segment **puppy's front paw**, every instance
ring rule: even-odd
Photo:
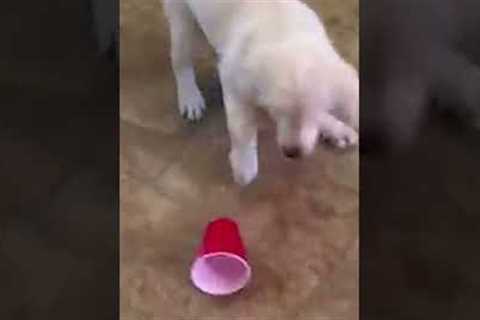
[[[348,126],[344,125],[334,130],[328,130],[320,132],[321,139],[330,145],[338,148],[343,149],[357,145],[359,140],[357,132],[352,128]]]
[[[236,183],[242,186],[245,186],[251,183],[256,177],[258,173],[258,165],[257,152],[256,148],[251,147],[245,150],[232,150],[230,153],[230,161],[233,173],[233,176]]]
[[[179,93],[179,111],[182,116],[190,121],[197,121],[201,119],[206,108],[206,104],[202,95],[198,88],[196,88],[185,92]]]

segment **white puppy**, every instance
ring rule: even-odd
[[[165,10],[170,24],[172,64],[176,80],[180,113],[191,120],[199,120],[205,110],[205,103],[196,82],[192,57],[195,41],[199,39],[197,31],[202,30],[218,55],[218,65],[231,142],[230,159],[235,181],[242,185],[247,185],[256,177],[258,170],[257,147],[257,130],[254,107],[258,107],[267,111],[277,125],[277,141],[284,155],[290,158],[297,158],[311,153],[314,149],[319,136],[338,147],[343,148],[357,143],[359,92],[358,76],[356,70],[342,59],[331,44],[320,20],[315,13],[299,0],[164,0]]]

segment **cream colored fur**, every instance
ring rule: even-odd
[[[231,142],[230,161],[235,181],[244,186],[253,181],[258,172],[257,139],[257,130],[254,107],[258,107],[267,111],[277,125],[277,142],[286,156],[297,157],[312,153],[319,137],[329,141],[341,149],[358,143],[359,82],[356,70],[342,59],[332,45],[318,16],[303,3],[297,0],[270,1],[224,0],[163,0],[170,25],[172,66],[175,75],[180,113],[190,120],[197,120],[201,118],[206,108],[204,100],[196,82],[192,54],[200,29],[218,54],[218,65]]]

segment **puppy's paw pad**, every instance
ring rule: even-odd
[[[323,141],[332,146],[341,149],[345,149],[357,145],[359,140],[358,135],[356,131],[349,127],[345,126],[339,131],[334,133],[330,132],[324,132],[320,133],[320,136]]]
[[[179,104],[180,114],[186,119],[190,121],[197,121],[201,119],[206,109],[206,105],[204,99],[202,95],[198,90],[190,94],[181,96],[179,100]]]

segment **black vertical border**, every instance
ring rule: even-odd
[[[92,0],[32,2],[6,0],[0,6],[0,37],[2,41],[0,54],[0,183],[0,319],[119,319],[119,53],[119,0]]]
[[[480,312],[480,257],[478,248],[480,234],[480,131],[471,127],[475,114],[480,116],[480,2],[472,0],[360,0],[360,53],[361,95],[360,115],[361,139],[360,174],[360,318],[369,320],[420,319],[478,319]],[[418,131],[414,127],[414,114],[420,110],[426,112]],[[424,102],[416,104],[424,86],[428,88]]]

